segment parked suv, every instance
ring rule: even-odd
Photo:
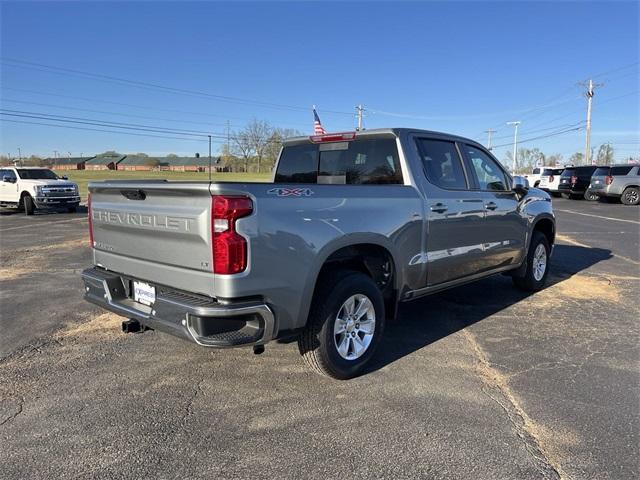
[[[598,199],[597,195],[589,190],[589,186],[591,182],[591,177],[598,167],[596,166],[580,166],[576,167],[567,167],[561,174],[558,190],[564,198],[584,198],[593,202]]]
[[[549,193],[553,196],[560,196],[558,189],[559,184],[561,175],[565,168],[544,168],[538,187],[539,188]]]
[[[288,139],[283,145],[272,183],[133,181],[90,182],[89,225],[94,265],[83,272],[86,300],[125,317],[124,331],[158,329],[206,347],[252,346],[259,354],[267,342],[297,339],[300,352],[312,369],[335,378],[348,379],[361,373],[383,339],[384,323],[396,315],[398,304],[494,274],[509,273],[517,287],[534,292],[544,287],[555,234],[555,220],[549,195],[538,189],[525,187],[524,177],[511,177],[493,155],[475,141],[447,134],[409,129],[381,129]]]
[[[22,208],[27,215],[32,215],[36,209],[64,208],[73,213],[80,203],[80,198],[77,184],[68,181],[66,177],[58,177],[54,172],[47,168],[37,167],[1,167],[0,172],[0,206]]]
[[[541,178],[544,169],[540,167],[534,167],[531,174],[525,174],[524,176],[532,187],[538,187],[541,180]]]
[[[594,173],[591,179],[589,190],[601,198],[615,198],[620,199],[623,204],[630,205],[636,205],[640,204],[640,165],[614,165],[610,166],[599,167]]]

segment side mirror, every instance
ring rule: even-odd
[[[11,181],[11,177],[6,175],[5,174],[2,178],[2,182],[8,183],[12,183]]]
[[[530,187],[529,184],[528,179],[522,176],[514,176],[513,179],[512,190],[516,193],[520,195],[525,195]]]
[[[68,180],[68,176],[65,175],[59,178],[63,179],[61,180]]]

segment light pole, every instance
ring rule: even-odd
[[[513,160],[513,162],[512,172],[515,176],[515,174],[517,163],[517,140],[518,126],[519,126],[521,122],[519,121],[514,121],[510,122],[507,122],[507,125],[512,125],[515,127],[514,134]]]

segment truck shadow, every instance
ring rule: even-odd
[[[483,320],[536,294],[519,290],[514,287],[510,278],[502,275],[498,275],[407,303],[401,304],[397,319],[387,323],[384,338],[366,374],[377,370],[467,327]],[[600,262],[614,257],[610,250],[569,245],[555,245],[546,289],[569,279],[574,275]],[[518,311],[512,312],[515,320],[518,316]]]

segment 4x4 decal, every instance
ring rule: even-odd
[[[297,197],[313,195],[314,192],[309,188],[294,188],[280,187],[278,188],[274,188],[267,191],[268,194],[276,195],[280,197],[284,197],[293,196]]]

